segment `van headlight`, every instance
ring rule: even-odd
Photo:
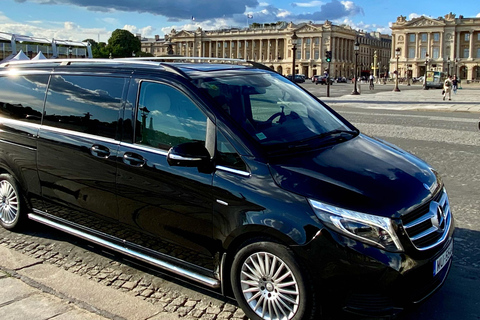
[[[391,252],[402,252],[403,248],[393,228],[392,220],[388,218],[362,213],[341,208],[330,205],[314,200],[308,199],[309,202],[318,218],[330,228],[347,236]]]

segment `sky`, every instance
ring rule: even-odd
[[[322,23],[328,20],[337,25],[346,24],[358,30],[391,34],[390,25],[401,15],[406,16],[408,20],[424,15],[433,18],[442,17],[451,12],[457,16],[472,17],[480,17],[480,8],[478,0],[463,0],[457,8],[451,0],[422,1],[416,0],[353,0],[349,1],[327,0],[168,0],[0,0],[0,32],[12,33],[43,38],[79,41],[90,39],[106,43],[115,29],[122,29],[150,38],[158,35],[162,38],[173,29],[193,31],[197,29],[212,30],[235,27],[243,28],[252,23],[273,23],[279,21],[292,22],[296,24],[304,22]]]

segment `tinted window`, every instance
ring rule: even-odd
[[[0,77],[0,116],[4,117],[32,122],[40,123],[43,110],[43,105],[45,97],[45,92],[49,75],[37,75],[21,76],[17,75],[13,76]]]
[[[246,171],[246,166],[240,156],[233,147],[221,133],[217,131],[217,151],[216,164],[219,165],[235,169],[242,171]]]
[[[146,82],[142,82],[137,110],[136,137],[136,142],[145,145],[167,150],[171,147],[185,142],[196,141],[200,141],[205,142],[206,132],[206,117],[188,97],[178,90],[170,86],[158,83]]]
[[[123,100],[122,99],[125,81],[123,78],[105,77],[73,76],[57,75],[52,77],[48,93],[44,120],[44,124],[60,128],[112,138],[115,138],[116,127]]]

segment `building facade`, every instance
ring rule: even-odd
[[[287,75],[292,73],[293,63],[293,52],[292,37],[294,32],[298,38],[295,53],[295,73],[310,77],[314,75],[325,74],[328,70],[331,77],[353,77],[355,64],[354,42],[359,41],[361,49],[357,56],[359,69],[362,74],[374,73],[378,74],[379,66],[388,66],[391,44],[391,40],[389,36],[377,34],[369,34],[357,31],[348,26],[337,26],[328,21],[323,24],[308,23],[296,25],[292,23],[282,23],[258,25],[242,29],[228,29],[205,31],[200,28],[195,31],[179,31],[173,30],[163,38],[157,36],[153,39],[141,39],[142,51],[158,56],[167,55],[169,45],[173,54],[190,57],[204,57],[229,58],[250,60],[264,64],[281,74]],[[332,60],[329,65],[325,59],[325,51],[332,51]]]
[[[465,80],[480,80],[480,18],[465,18],[460,15],[457,19],[455,14],[450,13],[442,17],[435,19],[423,16],[409,20],[400,15],[392,26],[392,41],[390,65],[390,70],[396,70],[397,59],[394,52],[399,47],[398,67],[399,77],[405,77],[409,75],[415,77],[424,75],[426,71],[441,71],[452,75],[455,74]]]

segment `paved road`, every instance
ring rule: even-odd
[[[21,233],[12,233],[0,228],[0,319],[179,319],[244,319],[244,314],[234,303],[202,288],[195,287],[133,263],[129,260],[70,236],[40,225],[35,226]],[[392,142],[425,159],[441,172],[447,185],[457,223],[456,247],[451,274],[443,288],[424,304],[403,314],[400,320],[435,319],[441,320],[452,319],[480,320],[480,274],[480,223],[479,170],[480,154],[477,121],[479,114],[480,88],[472,86],[461,89],[451,102],[442,102],[439,90],[422,91],[418,86],[393,93],[386,85],[385,89],[354,96],[341,94],[322,99],[368,134],[378,136]],[[314,87],[308,90],[321,97],[324,89]],[[346,85],[343,89],[345,94],[350,90]]]

